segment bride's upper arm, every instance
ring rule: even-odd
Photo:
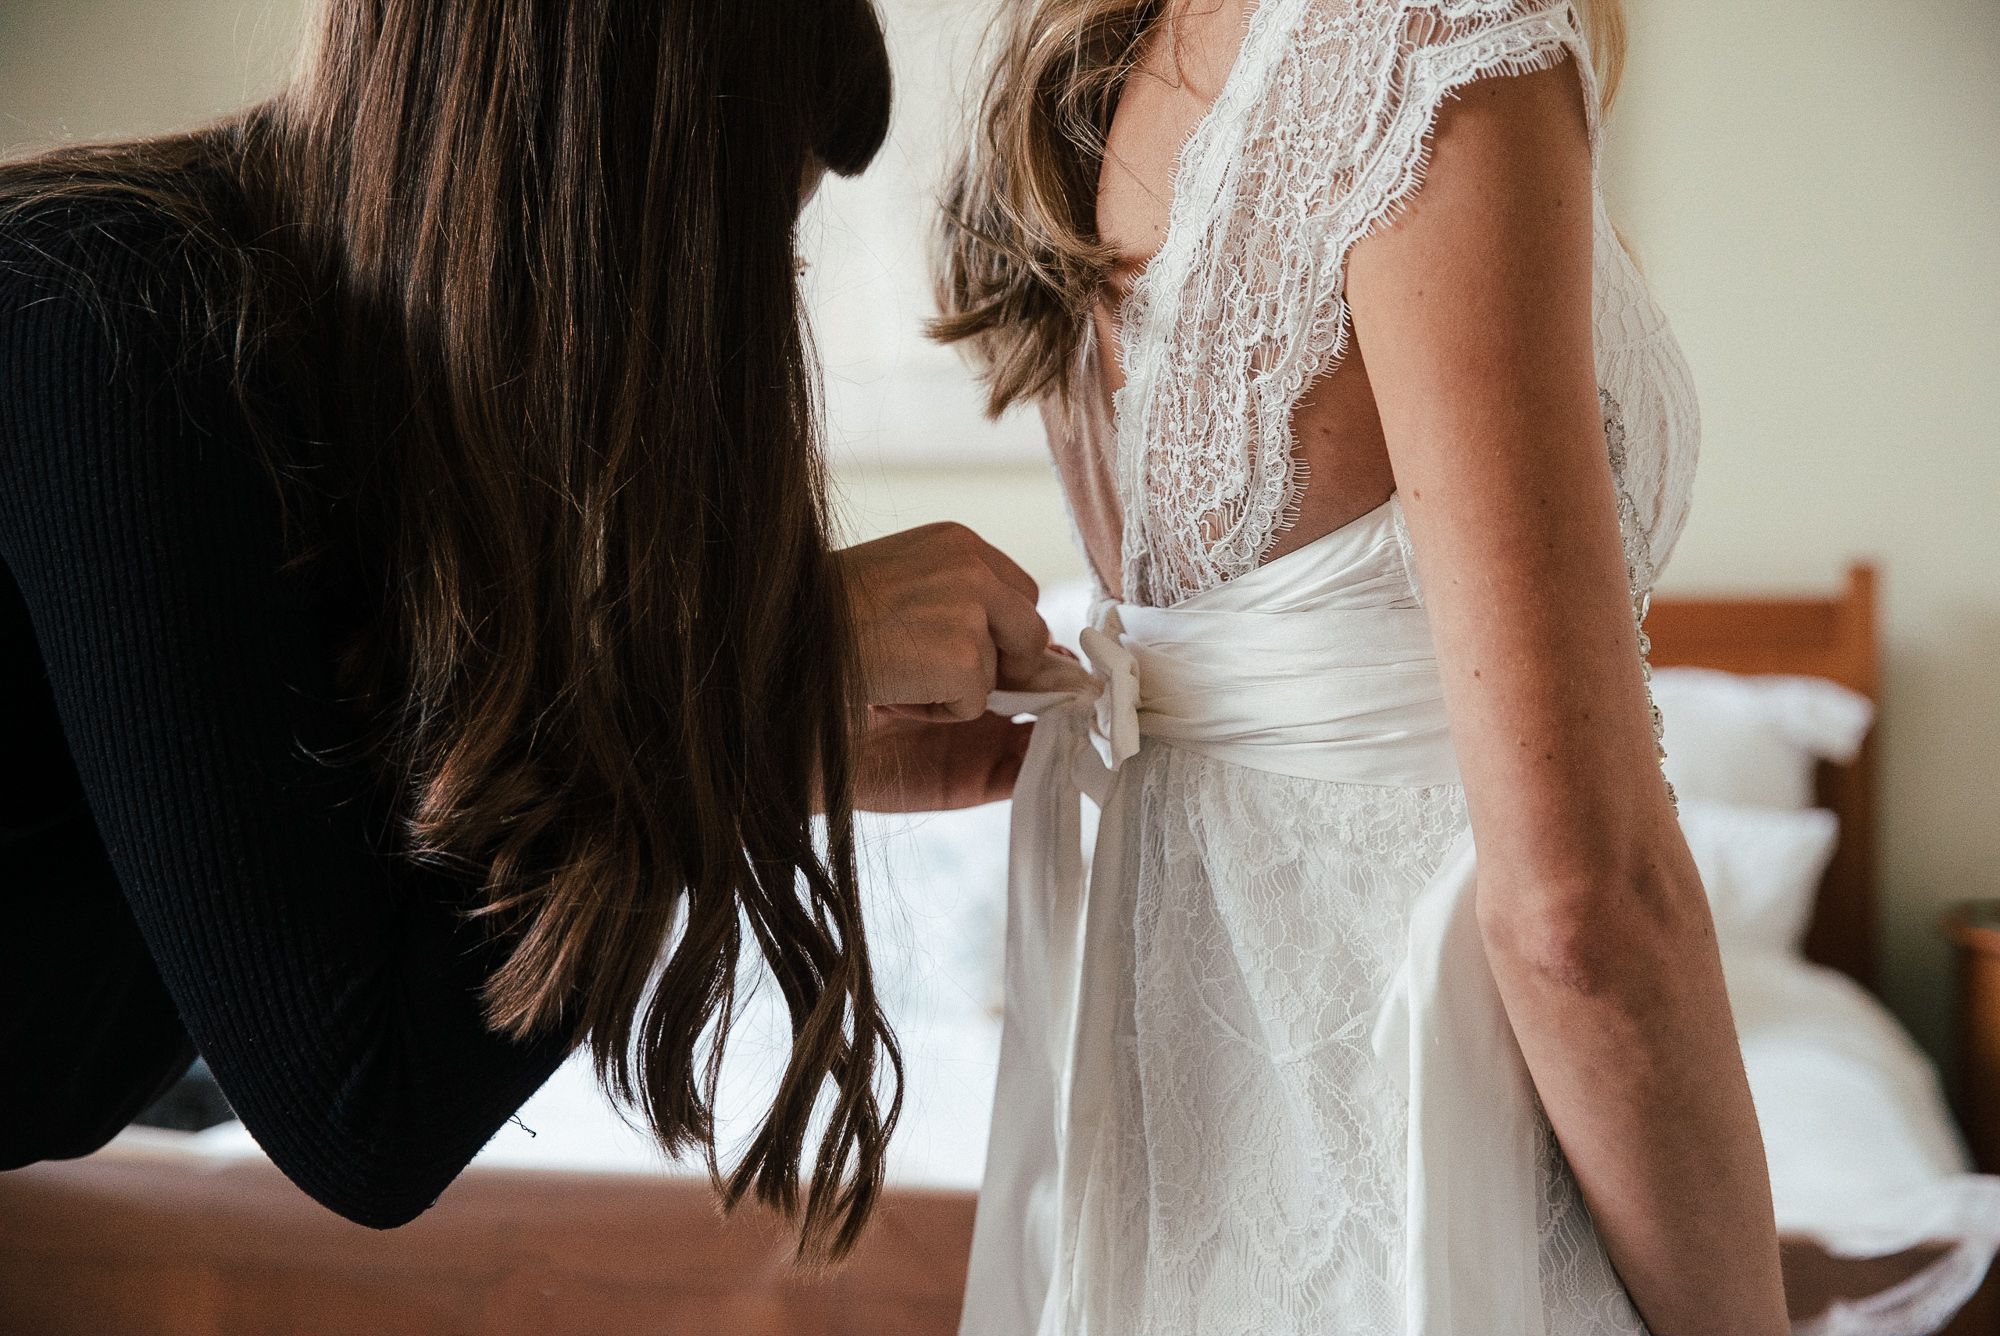
[[[1482,881],[1583,898],[1652,856],[1649,845],[1670,815],[1655,755],[1593,362],[1591,291],[1593,205],[1590,154],[1579,77],[1569,60],[1545,71],[1476,81],[1440,110],[1426,179],[1404,212],[1357,243],[1348,259],[1346,294],[1372,383],[1430,617],[1481,860]]]

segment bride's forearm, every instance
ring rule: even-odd
[[[1596,360],[1594,170],[1578,71],[1569,65],[1471,86],[1439,112],[1428,179],[1407,214],[1354,246],[1346,290],[1408,527],[1477,846],[1479,911],[1490,961],[1527,1064],[1621,1277],[1658,1336],[1778,1336],[1786,1327],[1768,1181],[1700,880],[1666,799],[1634,620],[1653,566],[1630,553],[1620,507],[1628,470],[1614,466]]]
[[[1480,908],[1488,955],[1532,1077],[1607,1249],[1655,1336],[1780,1336],[1787,1328],[1766,1163],[1701,886],[1679,848],[1640,860],[1646,872],[1562,894],[1501,876],[1481,879]]]

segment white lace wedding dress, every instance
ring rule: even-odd
[[[1577,61],[1598,140],[1589,56],[1568,5],[1537,0],[1263,0],[1220,96],[1182,152],[1166,238],[1127,301],[1116,413],[1049,414],[1065,478],[1096,476],[1122,518],[1121,602],[1101,601],[1085,639],[1092,675],[994,703],[1041,716],[1016,799],[1002,1062],[963,1321],[963,1336],[1407,1336],[1567,1336],[1640,1330],[1533,1094],[1471,919],[1472,847],[1421,596],[1412,572],[1398,497],[1301,549],[1264,561],[1303,483],[1290,449],[1292,411],[1306,385],[1340,359],[1348,333],[1342,278],[1348,248],[1419,189],[1427,132],[1443,99],[1470,80]],[[1666,324],[1598,205],[1595,236],[1596,358],[1637,615],[1685,517],[1698,435],[1692,384]],[[1088,875],[1080,849],[1079,791],[1104,807]]]

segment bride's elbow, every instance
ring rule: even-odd
[[[1521,875],[1480,876],[1477,901],[1480,931],[1496,969],[1519,976],[1525,974],[1563,991],[1584,996],[1647,994],[1670,989],[1690,958],[1715,951],[1713,921],[1697,875],[1665,872],[1657,863],[1642,863],[1642,870],[1605,876],[1579,877]]]

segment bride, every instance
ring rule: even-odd
[[[939,336],[970,346],[998,409],[1038,404],[1100,592],[1082,666],[1052,658],[1038,690],[995,702],[1041,716],[1016,798],[1003,1065],[962,1330],[970,1336],[1078,1333],[1568,1336],[1603,1332],[1780,1333],[1786,1324],[1768,1180],[1703,893],[1664,781],[1638,618],[1684,522],[1697,443],[1693,390],[1670,331],[1608,223],[1597,189],[1602,116],[1620,64],[1616,4],[1519,0],[1013,0],[987,94],[950,198]],[[1078,828],[1079,789],[1104,807],[1086,889]]]

